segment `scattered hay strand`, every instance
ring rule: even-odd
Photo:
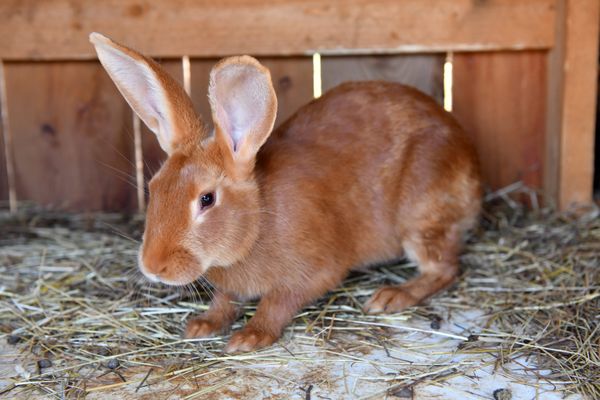
[[[135,393],[169,382],[180,387],[192,387],[180,396],[192,399],[219,392],[244,372],[295,387],[310,395],[313,386],[271,371],[270,366],[297,362],[333,364],[343,370],[352,363],[363,362],[382,373],[361,375],[362,380],[386,383],[381,394],[406,392],[413,384],[425,381],[440,384],[474,366],[469,357],[450,363],[438,358],[449,351],[437,342],[400,342],[393,332],[425,335],[443,343],[456,342],[455,354],[493,354],[486,362],[500,370],[511,362],[534,361],[523,368],[550,371],[539,378],[557,384],[557,389],[600,399],[600,211],[596,208],[561,214],[538,208],[529,214],[508,200],[501,207],[487,205],[481,228],[471,236],[462,259],[464,273],[456,286],[427,304],[395,315],[365,316],[359,307],[383,283],[402,282],[415,273],[414,265],[407,262],[375,268],[368,273],[351,275],[337,290],[301,312],[287,330],[285,338],[273,347],[249,354],[228,355],[221,352],[228,337],[188,340],[180,338],[186,318],[207,308],[210,292],[197,285],[178,289],[147,285],[137,272],[136,257],[143,224],[141,218],[107,214],[91,215],[69,215],[27,208],[15,215],[0,211],[0,335],[12,350],[8,356],[17,358],[17,376],[10,378],[11,383],[0,388],[0,394],[42,393],[58,398],[77,398],[130,386]],[[476,334],[440,329],[440,320],[450,318],[451,314],[475,308],[485,314],[485,322]],[[384,351],[387,358],[375,360],[366,356],[371,351]],[[327,378],[315,373],[314,382],[325,386]],[[244,320],[252,315],[256,306],[247,305]],[[406,323],[412,321],[426,321],[422,328]],[[409,360],[402,358],[408,350],[416,359]],[[496,200],[508,194],[497,193]]]

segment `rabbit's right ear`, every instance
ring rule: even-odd
[[[225,59],[218,63],[210,73],[209,96],[215,128],[216,139],[224,150],[228,161],[232,162],[236,173],[243,176],[252,170],[257,152],[267,139],[272,131],[277,111],[277,100],[268,69],[263,66],[255,59],[249,56],[240,56]]]
[[[181,143],[193,140],[202,140],[206,134],[204,127],[200,126],[191,101],[181,86],[154,61],[98,33],[90,33],[90,42],[94,45],[101,63],[125,99],[140,118],[156,135],[160,145],[165,152],[169,154]]]

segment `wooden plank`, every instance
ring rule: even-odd
[[[8,187],[8,182],[5,153],[5,148],[3,136],[3,130],[0,123],[0,208],[8,207],[8,200],[9,198],[8,194],[9,192]],[[0,107],[2,106],[0,103]]]
[[[64,62],[60,63],[5,63],[6,85],[14,154],[17,196],[19,200],[30,200],[45,206],[76,211],[127,211],[135,208],[135,196],[132,159],[133,155],[131,128],[132,117],[129,108],[98,62]]]
[[[158,0],[151,1],[126,0],[21,0],[0,2],[0,59],[90,59],[96,56],[86,37],[92,31],[99,31],[135,47],[152,56],[175,57],[186,55],[197,57],[215,57],[239,53],[259,55],[299,55],[315,53],[338,54],[380,52],[432,52],[452,50],[466,51],[551,48],[554,43],[555,0],[490,0],[484,1],[462,0],[347,0],[343,1],[305,0],[268,1],[264,0]]]
[[[278,112],[275,126],[278,126],[298,110],[302,106],[313,99],[312,90],[312,59],[308,57],[288,57],[284,58],[270,57],[260,57],[259,61],[269,69],[278,100]],[[211,129],[213,125],[207,95],[210,70],[218,60],[212,59],[194,59],[191,63],[191,97],[197,111]]]
[[[213,125],[208,97],[208,93],[209,75],[212,68],[218,61],[218,59],[210,58],[212,59],[193,59],[190,61],[191,77],[191,97],[196,111],[211,130],[213,129]]]
[[[262,57],[259,61],[270,70],[272,80],[276,93],[278,101],[278,111],[275,123],[275,127],[279,126],[297,111],[302,106],[313,100],[313,73],[312,58],[308,57],[274,58],[268,58]]]
[[[403,83],[414,87],[435,98],[441,105],[443,101],[443,73],[444,55],[425,54],[421,55],[369,56],[334,57],[322,57],[322,87],[325,91],[345,81],[358,80],[383,80]]]
[[[3,119],[3,109],[4,105],[2,99],[3,76],[2,69],[2,65],[0,65],[0,208],[4,208],[9,206],[9,191],[8,178],[7,165],[5,140],[4,137],[7,133],[4,128],[5,122]]]
[[[596,0],[558,0],[558,10],[556,47],[549,55],[549,79],[547,135],[548,141],[546,156],[547,163],[552,166],[545,178],[547,195],[554,199],[559,208],[565,209],[574,203],[588,203],[592,201],[593,191],[594,157],[594,144],[596,112],[598,45],[600,3]]]
[[[563,91],[565,34],[566,22],[566,7],[565,0],[557,0],[557,16],[555,20],[556,40],[555,45],[548,53],[548,81],[547,86],[548,90],[546,102],[547,103],[546,130],[545,163],[546,166],[544,176],[544,194],[551,206],[558,207],[560,183],[560,149],[562,122]]]
[[[465,53],[453,54],[453,113],[470,135],[474,138],[478,151],[485,181],[493,191],[518,181],[522,181],[531,188],[541,188],[543,184],[544,162],[545,103],[546,87],[546,53],[539,51],[527,51],[523,52],[510,52],[471,54]]]

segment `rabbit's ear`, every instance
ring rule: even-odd
[[[169,154],[181,143],[191,139],[191,135],[205,134],[203,127],[199,126],[191,101],[179,84],[156,63],[152,60],[98,33],[92,33],[89,40],[95,47],[99,60],[125,99],[140,118],[156,135],[160,145],[165,152]],[[203,140],[202,136],[196,139]]]
[[[254,58],[246,56],[228,58],[218,63],[210,73],[209,96],[215,128],[216,139],[226,147],[227,151],[232,157],[235,165],[245,167],[253,167],[256,154],[271,133],[277,112],[277,100],[272,84],[269,70],[263,66]]]

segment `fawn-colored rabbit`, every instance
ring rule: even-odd
[[[249,56],[226,58],[215,66],[210,75],[209,97],[215,129],[211,134],[195,113],[191,101],[181,88],[157,63],[95,32],[90,37],[101,62],[131,107],[155,134],[169,157],[151,181],[145,231],[138,266],[150,280],[180,286],[204,276],[216,289],[209,311],[189,321],[184,335],[189,338],[208,336],[228,329],[240,314],[239,302],[260,299],[256,313],[242,329],[231,336],[226,351],[248,351],[274,343],[299,309],[339,285],[351,270],[408,256],[419,264],[420,275],[399,286],[387,286],[378,290],[365,305],[366,312],[395,312],[414,305],[451,284],[459,272],[458,257],[464,232],[475,225],[480,208],[481,188],[475,149],[453,118],[428,97],[414,89],[396,83],[372,82],[342,84],[302,108],[271,135],[278,105],[268,69]]]

